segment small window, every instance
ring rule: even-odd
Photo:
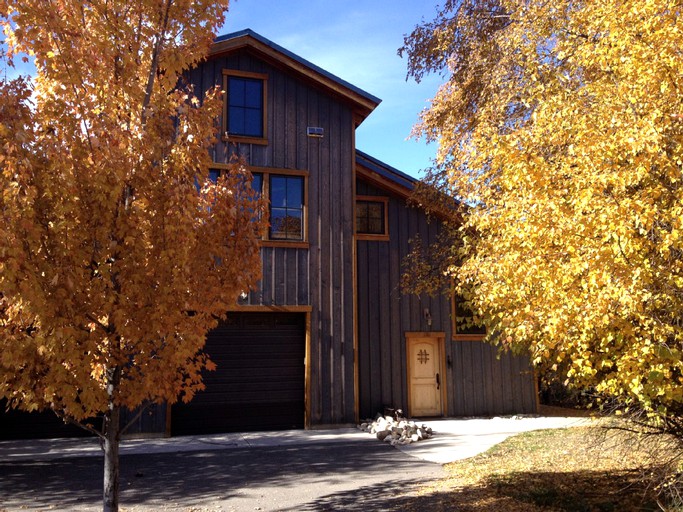
[[[387,221],[388,198],[383,197],[365,196],[358,196],[356,203],[356,232],[359,239],[364,239],[387,240],[389,235]]]
[[[224,136],[231,140],[243,141],[266,144],[266,93],[267,75],[228,70],[224,70],[224,87],[225,93],[224,120],[223,124]]]
[[[292,176],[271,174],[269,189],[270,211],[270,224],[269,239],[274,240],[296,240],[300,241],[304,239],[303,221],[304,217],[304,178],[300,176]]]
[[[475,322],[473,313],[467,308],[462,297],[455,295],[451,298],[452,306],[452,321],[453,339],[460,341],[478,341],[482,340],[486,334],[486,330],[485,326],[480,325]]]

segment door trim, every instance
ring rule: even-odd
[[[410,380],[411,370],[410,344],[412,339],[431,338],[435,338],[439,347],[440,359],[438,368],[441,379],[440,389],[441,393],[441,417],[448,417],[448,400],[446,366],[445,340],[446,336],[445,332],[404,332],[406,342],[405,346],[406,368],[406,379],[408,403],[407,412],[409,416],[412,416],[412,393]]]

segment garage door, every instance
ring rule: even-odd
[[[11,439],[25,439],[71,437],[75,437],[90,436],[91,434],[87,431],[71,424],[66,424],[51,411],[33,412],[30,413],[14,409],[10,410],[6,410],[8,403],[4,400],[0,400],[0,439],[4,440]]]
[[[189,404],[177,404],[172,408],[171,425],[172,435],[176,435],[303,428],[304,424],[305,344],[305,314],[235,313],[208,335],[205,350],[218,368],[212,372],[204,372],[205,390],[197,394]]]

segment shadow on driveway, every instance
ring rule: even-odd
[[[270,510],[405,510],[409,494],[425,482],[443,475],[443,469],[439,465],[418,460],[381,443],[360,444],[320,444],[291,447],[236,449],[159,454],[125,455],[121,457],[121,502],[123,510],[184,510],[198,506],[237,511]],[[79,457],[69,459],[35,462],[0,462],[0,509],[11,510],[18,509],[101,510],[102,457]]]

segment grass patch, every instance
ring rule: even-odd
[[[424,489],[411,510],[434,510],[473,511],[518,511],[605,512],[660,511],[648,485],[650,445],[635,434],[621,430],[607,429],[605,421],[597,421],[591,426],[529,432],[513,437],[476,457],[446,465],[448,476],[436,484]]]

